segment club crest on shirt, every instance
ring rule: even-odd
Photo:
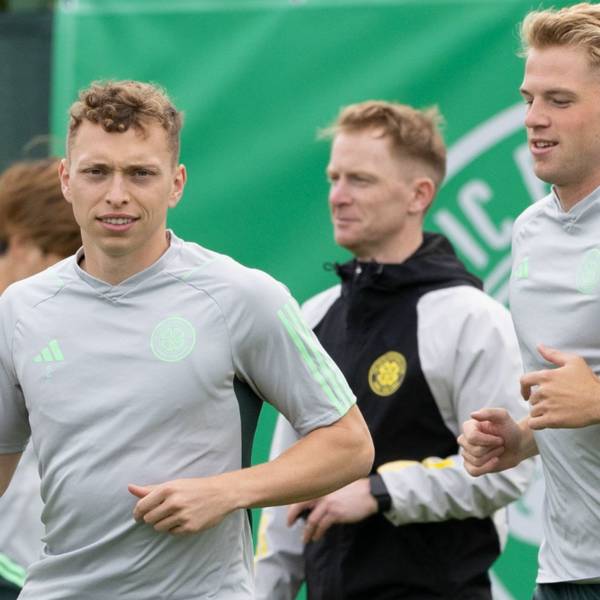
[[[404,356],[398,352],[393,351],[389,351],[377,358],[370,367],[368,375],[369,385],[372,391],[376,394],[383,397],[391,395],[399,389],[405,377],[407,364]]]
[[[194,348],[196,341],[196,333],[192,323],[181,317],[174,316],[163,320],[156,325],[152,334],[150,344],[153,354],[159,359],[166,362],[177,362],[182,360],[188,356]]]
[[[594,248],[585,253],[576,275],[576,285],[578,290],[584,294],[593,294],[600,284],[600,249]]]

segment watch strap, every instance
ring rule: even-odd
[[[370,493],[375,499],[377,503],[379,513],[386,512],[392,507],[392,500],[384,481],[380,474],[373,474],[369,476]]]

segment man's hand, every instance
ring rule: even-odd
[[[471,414],[471,419],[463,423],[463,434],[458,437],[458,443],[462,448],[461,452],[466,470],[473,476],[478,476],[489,473],[498,472],[515,466],[528,457],[537,453],[537,447],[526,422],[521,425],[513,420],[509,413],[505,409],[495,408],[485,408]]]
[[[173,480],[159,485],[138,486],[131,483],[128,487],[129,492],[140,499],[134,508],[133,515],[137,521],[142,521],[153,526],[156,531],[165,532],[172,534],[191,534],[217,525],[233,508],[228,508],[227,495],[218,482],[218,477],[208,477]]]
[[[346,486],[336,491],[318,499],[291,505],[288,514],[288,525],[292,525],[304,511],[310,510],[306,523],[303,536],[304,543],[320,540],[331,525],[339,523],[356,523],[377,512],[377,502],[370,492],[369,478],[364,478],[353,482]]]
[[[179,479],[152,486],[128,485],[129,492],[140,498],[134,509],[134,518],[154,526],[155,530],[178,534],[194,533],[216,525],[228,514],[235,510],[288,504],[320,496],[368,473],[372,465],[374,451],[371,436],[358,407],[352,406],[344,416],[330,425],[313,429],[279,456],[268,462],[203,478]]]
[[[524,399],[529,400],[531,407],[530,411],[529,428],[537,430],[547,428],[577,428],[600,423],[600,380],[581,357],[574,354],[566,353],[540,345],[537,349],[543,358],[559,368],[541,370],[525,374],[521,379],[521,392]]]

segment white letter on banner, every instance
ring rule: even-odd
[[[489,258],[479,244],[475,241],[471,235],[455,217],[447,210],[441,209],[433,216],[433,220],[440,229],[471,263],[475,267],[479,269],[485,268],[488,264]]]
[[[510,245],[513,220],[508,218],[503,220],[498,230],[488,215],[481,206],[490,202],[492,195],[492,191],[486,182],[479,180],[472,180],[463,186],[459,193],[459,204],[465,214],[473,225],[490,247],[496,250],[504,249]]]

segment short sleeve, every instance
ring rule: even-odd
[[[5,454],[22,452],[26,446],[30,433],[28,417],[21,388],[17,379],[14,366],[12,353],[13,345],[12,341],[14,328],[12,316],[8,300],[3,295],[0,299],[0,453]]]
[[[346,413],[356,400],[339,368],[328,355],[302,316],[298,305],[284,286],[260,271],[249,271],[252,277],[247,277],[239,285],[236,304],[231,306],[227,318],[232,341],[232,350],[236,372],[262,398],[279,410],[300,434],[304,435],[313,429],[333,423]]]

